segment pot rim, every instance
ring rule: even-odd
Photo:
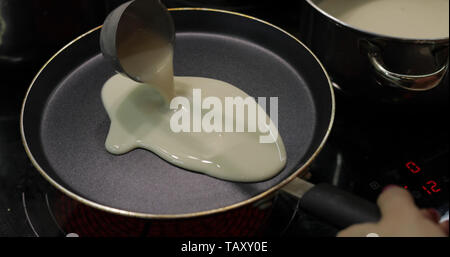
[[[333,16],[316,5],[315,2],[317,0],[306,0],[307,3],[316,10],[323,15],[338,25],[343,26],[352,30],[378,38],[383,38],[391,40],[403,42],[408,43],[418,44],[429,43],[433,44],[440,43],[449,43],[449,37],[435,38],[410,38],[398,37],[385,34],[382,34],[358,28],[354,26],[344,22]]]

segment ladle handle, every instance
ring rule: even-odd
[[[326,184],[313,185],[303,180],[297,178],[286,186],[283,190],[299,198],[300,198],[300,207],[312,215],[330,224],[342,229],[354,224],[370,222],[377,222],[381,216],[378,206],[371,202],[333,186]]]

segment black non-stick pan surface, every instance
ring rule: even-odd
[[[115,72],[111,65],[102,56],[99,45],[100,27],[78,38],[55,55],[38,74],[30,87],[23,105],[21,127],[25,148],[34,165],[49,182],[68,195],[88,205],[120,214],[151,218],[163,218],[186,217],[212,213],[229,209],[254,201],[278,189],[305,169],[321,148],[330,130],[334,112],[334,99],[329,79],[320,63],[306,47],[293,37],[274,26],[254,18],[234,13],[215,10],[176,9],[171,11],[176,29],[174,64],[175,75],[208,77],[228,82],[240,88],[252,96],[278,97],[278,127],[287,151],[287,164],[281,173],[269,180],[257,183],[236,183],[222,180],[174,166],[148,151],[140,149],[118,156],[108,153],[104,145],[110,122],[102,103],[100,93],[103,85]]]

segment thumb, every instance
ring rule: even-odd
[[[409,217],[414,213],[419,211],[415,204],[412,196],[407,190],[400,187],[394,185],[390,185],[385,188],[378,198],[377,203],[380,209],[382,217],[400,216],[398,217]]]

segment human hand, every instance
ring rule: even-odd
[[[337,237],[365,237],[370,234],[371,235],[383,237],[442,237],[449,236],[449,222],[439,223],[440,215],[435,209],[420,209],[415,205],[414,200],[410,193],[406,190],[397,186],[392,185],[386,187],[380,195],[377,201],[382,217],[378,223],[366,223],[353,225],[339,232]]]

